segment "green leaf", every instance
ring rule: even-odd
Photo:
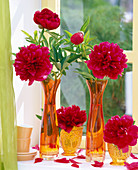
[[[44,48],[44,42],[42,40],[42,45]]]
[[[56,45],[56,47],[58,47],[62,45],[63,43],[64,45],[65,40],[63,39],[59,41]]]
[[[12,53],[12,55],[16,56],[16,53]]]
[[[61,71],[61,63],[59,62],[53,62],[56,68],[60,71]]]
[[[70,47],[64,47],[63,49],[70,52],[76,52]]]
[[[24,30],[20,30],[28,37],[31,37],[33,40],[33,37],[25,31]]]
[[[64,57],[61,61],[61,69],[63,69],[63,66],[66,59],[66,57]],[[64,68],[65,68],[65,67],[64,66]]]
[[[71,55],[67,61],[69,63],[73,62],[79,58],[80,58],[80,55],[73,55],[72,57]]]
[[[48,31],[48,35],[49,33],[53,38],[57,40],[60,39],[62,39],[60,38],[64,36],[63,34],[62,36],[57,33]]]
[[[90,17],[87,17],[89,18],[85,21],[80,30],[81,31],[85,32],[85,31],[88,26],[90,21]]]
[[[38,42],[40,44],[41,39],[44,33],[44,27],[40,33],[40,36]]]
[[[79,74],[86,79],[95,79],[92,75],[86,72],[83,72],[79,70],[81,69],[75,69],[78,70],[80,71],[75,71],[74,72]]]
[[[26,39],[26,41],[33,44],[37,44],[35,41],[29,40]]]
[[[42,120],[42,116],[36,114],[36,117],[41,120]]]
[[[42,113],[44,109],[42,107],[41,109]]]
[[[37,30],[35,30],[34,33],[34,39],[37,40],[38,36]]]
[[[51,49],[52,47],[52,45],[53,37],[50,37],[49,40],[49,45]]]
[[[64,31],[69,39],[70,39],[72,35],[69,31],[65,30]]]
[[[42,36],[46,47],[48,47],[48,42],[44,35]]]
[[[133,126],[136,122],[135,120],[133,123]]]
[[[67,71],[63,70],[62,74],[66,76],[66,72]]]
[[[62,53],[61,47],[60,49],[59,47],[58,58],[60,60],[63,58]]]
[[[98,37],[93,37],[91,38],[86,40],[86,44],[87,44],[93,40],[97,38]]]
[[[86,42],[88,38],[89,40],[90,35],[90,31],[89,30],[85,33],[84,38],[84,39]]]
[[[55,61],[58,62],[58,55],[57,50],[53,45],[52,47],[53,51],[54,55],[53,53]]]

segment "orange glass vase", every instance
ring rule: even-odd
[[[57,156],[59,152],[59,132],[57,118],[56,109],[56,105],[55,101],[56,99],[56,95],[57,89],[60,83],[60,79],[57,80],[47,79],[43,81],[42,80],[42,85],[45,97],[45,101],[44,106],[43,115],[41,128],[40,143],[40,157],[46,160],[53,160],[55,156]]]
[[[87,124],[86,139],[86,161],[91,162],[98,161],[103,162],[105,158],[105,143],[103,139],[104,122],[103,111],[103,95],[105,88],[107,84],[107,80],[86,80],[87,85],[89,90],[90,96],[90,106],[88,120]]]

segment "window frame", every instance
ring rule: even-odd
[[[137,85],[138,87],[138,81],[137,77],[138,73],[138,40],[138,19],[137,21],[138,13],[138,9],[137,11],[138,6],[138,2],[137,0],[133,0],[133,36],[132,41],[133,39],[132,51],[125,51],[126,56],[127,54],[128,63],[132,63],[133,67],[133,92],[132,96],[133,104],[133,114],[132,116],[136,122],[136,125],[138,125],[138,113],[137,115],[138,106],[137,102],[138,90]],[[41,0],[41,7],[44,8],[46,7],[52,10],[60,15],[60,0]],[[60,94],[58,91],[57,98],[58,98],[57,103],[57,109],[60,105]],[[133,151],[134,153],[138,153],[138,143],[134,148],[133,146]],[[84,139],[82,142],[82,145],[84,148],[85,144],[85,136]],[[59,30],[58,31],[59,33]]]

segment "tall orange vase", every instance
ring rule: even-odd
[[[91,162],[98,161],[103,162],[105,158],[105,143],[103,139],[104,122],[103,111],[103,95],[105,88],[107,84],[107,80],[86,80],[87,85],[89,90],[90,96],[90,107],[88,119],[87,125],[86,138],[86,161]]]
[[[45,79],[47,80],[42,81],[42,85],[45,97],[45,101],[44,106],[43,115],[41,128],[40,143],[40,157],[46,160],[53,160],[55,156],[57,156],[59,152],[59,132],[57,118],[56,109],[56,105],[55,101],[56,99],[56,95],[57,89],[60,83],[60,79],[56,80],[48,79],[49,80]]]

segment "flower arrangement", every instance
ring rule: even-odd
[[[134,122],[131,116],[125,115],[124,114],[121,118],[117,115],[115,116],[114,116],[110,119],[108,121],[105,126],[104,134],[104,138],[105,142],[114,144],[115,145],[124,152],[124,153],[128,151],[128,146],[133,146],[137,144],[138,134],[138,127],[136,125],[132,125],[134,124]]]
[[[34,81],[34,80],[38,81],[42,81],[46,79],[46,78],[51,79],[60,79],[62,75],[66,75],[66,71],[71,63],[75,61],[79,58],[86,58],[86,52],[88,52],[91,46],[89,43],[92,39],[89,39],[87,36],[83,37],[84,35],[83,33],[86,29],[89,23],[89,19],[83,24],[81,28],[81,32],[77,33],[73,35],[69,32],[65,30],[66,37],[57,33],[52,31],[52,30],[57,29],[60,25],[60,19],[58,15],[50,10],[46,8],[45,8],[41,11],[36,11],[33,19],[40,29],[40,31],[35,30],[33,36],[22,30],[22,31],[26,36],[26,41],[30,43],[30,45],[26,47],[22,47],[18,48],[21,50],[16,54],[15,62],[14,65],[17,77],[19,75],[21,80],[25,81],[29,80],[29,85],[31,85]],[[87,47],[87,50],[83,50],[86,49]]]
[[[80,110],[80,107],[75,105],[72,105],[72,107],[64,107],[62,106],[61,108],[57,110],[57,114],[58,124],[59,128],[63,129],[67,132],[69,133],[71,131],[74,126],[79,127],[83,125],[86,121],[87,120],[86,111],[84,110]]]

